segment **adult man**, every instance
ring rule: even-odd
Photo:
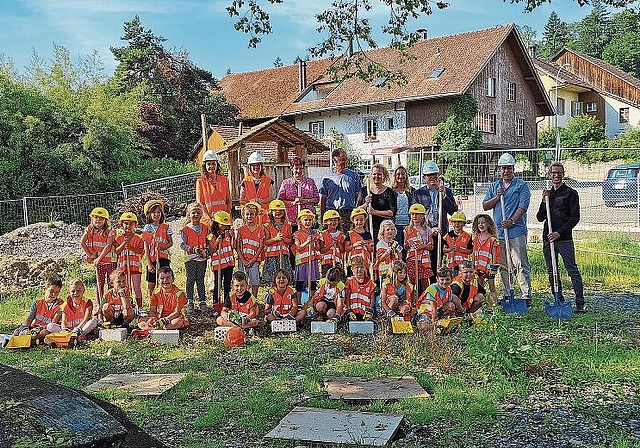
[[[531,194],[528,184],[514,175],[515,160],[511,154],[503,153],[498,160],[498,166],[500,170],[501,180],[491,183],[483,201],[483,209],[487,211],[493,209],[493,219],[497,226],[500,244],[503,249],[501,253],[501,274],[503,289],[503,297],[509,297],[510,278],[506,268],[506,257],[510,255],[513,268],[519,284],[523,301],[525,299],[528,307],[531,303],[531,291],[530,268],[527,252],[527,210],[529,205]],[[507,230],[510,253],[507,253],[505,242],[505,229]],[[501,196],[504,201],[505,215],[502,211]]]
[[[423,175],[426,185],[418,189],[413,193],[412,200],[412,204],[418,203],[424,206],[427,213],[425,218],[429,227],[432,228],[439,226],[439,218],[438,214],[439,208],[440,193],[442,193],[442,215],[440,216],[442,227],[439,238],[442,238],[448,231],[448,222],[447,215],[451,215],[459,209],[456,203],[451,189],[441,184],[440,179],[440,171],[438,166],[435,162],[430,160],[423,165]],[[435,283],[436,279],[435,272],[437,268],[438,249],[434,248],[430,254],[431,264],[434,274],[430,279],[430,283]]]
[[[578,224],[580,217],[579,197],[577,191],[568,186],[564,182],[565,169],[561,162],[553,162],[549,169],[549,174],[552,184],[551,190],[546,189],[542,191],[543,198],[536,216],[539,222],[544,222],[543,235],[543,252],[545,257],[550,283],[553,289],[553,274],[551,256],[550,243],[554,242],[556,262],[560,253],[562,257],[564,265],[571,279],[575,297],[576,312],[583,314],[586,310],[583,292],[583,281],[575,260],[575,250],[572,235],[572,229]],[[548,195],[549,199],[552,232],[549,232],[549,223],[547,219],[545,199]],[[558,285],[560,296],[562,296],[560,279],[558,277]]]
[[[340,215],[343,232],[349,230],[351,224],[350,217],[351,212],[356,206],[356,199],[362,187],[362,184],[358,173],[347,168],[347,164],[348,160],[346,151],[342,149],[336,149],[332,153],[334,172],[326,176],[322,179],[321,186],[319,190],[320,196],[320,216],[324,216],[325,210],[336,210]]]

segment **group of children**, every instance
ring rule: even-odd
[[[166,223],[162,200],[151,200],[144,205],[146,224],[139,233],[137,215],[127,211],[120,216],[120,231],[110,227],[108,210],[97,206],[90,214],[91,221],[80,242],[88,261],[95,266],[97,313],[93,316],[93,302],[84,299],[84,285],[78,279],[69,284],[69,296],[65,302],[58,298],[62,284],[47,285],[45,299],[34,303],[25,324],[16,329],[16,335],[34,327],[41,339],[49,332],[65,329],[83,335],[95,328],[99,321],[127,326],[135,317],[142,332],[155,328],[178,329],[188,326],[188,316],[195,311],[195,289],[201,313],[207,311],[205,279],[208,268],[213,272],[213,303],[218,325],[237,325],[247,329],[258,326],[258,288],[262,282],[270,285],[264,301],[265,320],[289,319],[300,322],[306,318],[326,319],[335,322],[343,320],[372,320],[377,312],[389,318],[414,320],[419,328],[431,327],[439,318],[478,311],[485,301],[485,283],[490,291],[489,306],[496,302],[494,279],[500,257],[495,225],[489,215],[477,215],[473,222],[473,236],[465,231],[466,217],[458,211],[450,219],[452,230],[444,235],[426,225],[424,205],[414,204],[409,208],[410,223],[404,230],[403,247],[396,239],[397,230],[392,220],[381,222],[376,245],[367,227],[367,211],[360,207],[351,212],[352,229],[340,230],[340,215],[334,209],[324,212],[321,229],[315,230],[315,214],[303,208],[297,216],[296,229],[287,221],[284,203],[280,200],[270,201],[267,222],[260,224],[261,206],[252,200],[242,207],[242,218],[233,222],[228,212],[215,212],[209,225],[202,222],[203,208],[197,201],[188,205],[185,224],[181,230],[181,247],[185,255],[186,291],[174,285],[174,274],[170,266],[169,249],[173,244],[172,231]],[[150,312],[143,310],[141,278],[143,259],[146,263],[146,275]],[[437,269],[435,282],[428,284],[433,272],[430,253],[435,250],[442,254],[442,267]],[[295,261],[291,267],[290,253]]]

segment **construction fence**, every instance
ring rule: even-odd
[[[637,165],[629,164],[621,168],[622,161],[585,164],[572,160],[563,160],[566,174],[566,183],[577,190],[580,196],[581,218],[578,230],[613,230],[625,232],[640,232],[640,170]],[[83,225],[88,223],[88,214],[96,206],[106,207],[111,213],[115,211],[117,202],[148,192],[157,192],[167,199],[180,203],[187,203],[195,200],[194,184],[200,172],[194,172],[185,174],[128,185],[122,185],[122,191],[79,195],[39,197],[25,197],[21,199],[0,201],[0,233],[4,234],[17,228],[38,222],[62,221],[68,223],[74,222]],[[470,220],[478,213],[483,213],[482,202],[490,183],[500,178],[496,163],[503,150],[484,150],[471,153],[462,153],[451,159],[435,157],[446,180],[453,189],[460,206]],[[532,193],[531,203],[528,212],[528,224],[530,228],[541,228],[535,217],[542,198],[542,189],[546,187],[546,171],[554,156],[554,149],[510,150],[516,159],[516,175],[529,183]],[[433,154],[406,153],[405,164],[414,164],[431,159]],[[309,167],[310,174],[319,186],[319,178],[326,171],[327,167]],[[632,161],[640,162],[640,149],[632,150]]]

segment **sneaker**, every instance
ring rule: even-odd
[[[206,302],[202,301],[199,304],[199,309],[202,314],[207,313],[208,309]]]
[[[193,314],[194,312],[194,306],[193,302],[188,302],[187,305],[186,309],[187,315]]]
[[[134,315],[141,318],[145,318],[148,317],[148,313],[144,309],[140,307],[136,307],[135,309],[134,307]]]
[[[587,306],[583,303],[579,304],[577,304],[575,309],[575,313],[583,314],[587,312]]]
[[[255,336],[255,332],[253,328],[248,328],[250,329],[246,329],[245,332],[248,337],[252,337]]]

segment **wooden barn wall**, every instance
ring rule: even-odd
[[[480,113],[496,114],[496,130],[495,134],[483,132],[483,144],[488,147],[519,148],[532,148],[537,146],[536,106],[535,99],[525,80],[520,66],[510,45],[506,44],[499,48],[486,66],[476,78],[469,89],[469,93],[478,100]],[[490,76],[496,79],[495,97],[487,97],[487,80]],[[516,94],[515,101],[508,101],[508,85],[512,82],[516,83]],[[524,136],[516,136],[516,123],[518,118],[524,118]]]
[[[407,146],[418,147],[428,146],[432,144],[437,124],[445,120],[448,113],[450,100],[437,100],[410,102],[406,104],[407,130],[406,136],[407,140]]]
[[[603,98],[598,92],[591,91],[579,94],[579,100],[583,102],[583,113],[590,116],[595,116],[601,125],[605,125],[605,102]],[[597,102],[597,112],[586,112],[586,102]],[[567,109],[570,113],[570,103]]]
[[[567,69],[579,77],[602,91],[626,100],[636,105],[640,105],[640,89],[626,82],[588,61],[576,55],[569,52],[565,52],[556,63],[561,64],[569,63],[571,65]]]

